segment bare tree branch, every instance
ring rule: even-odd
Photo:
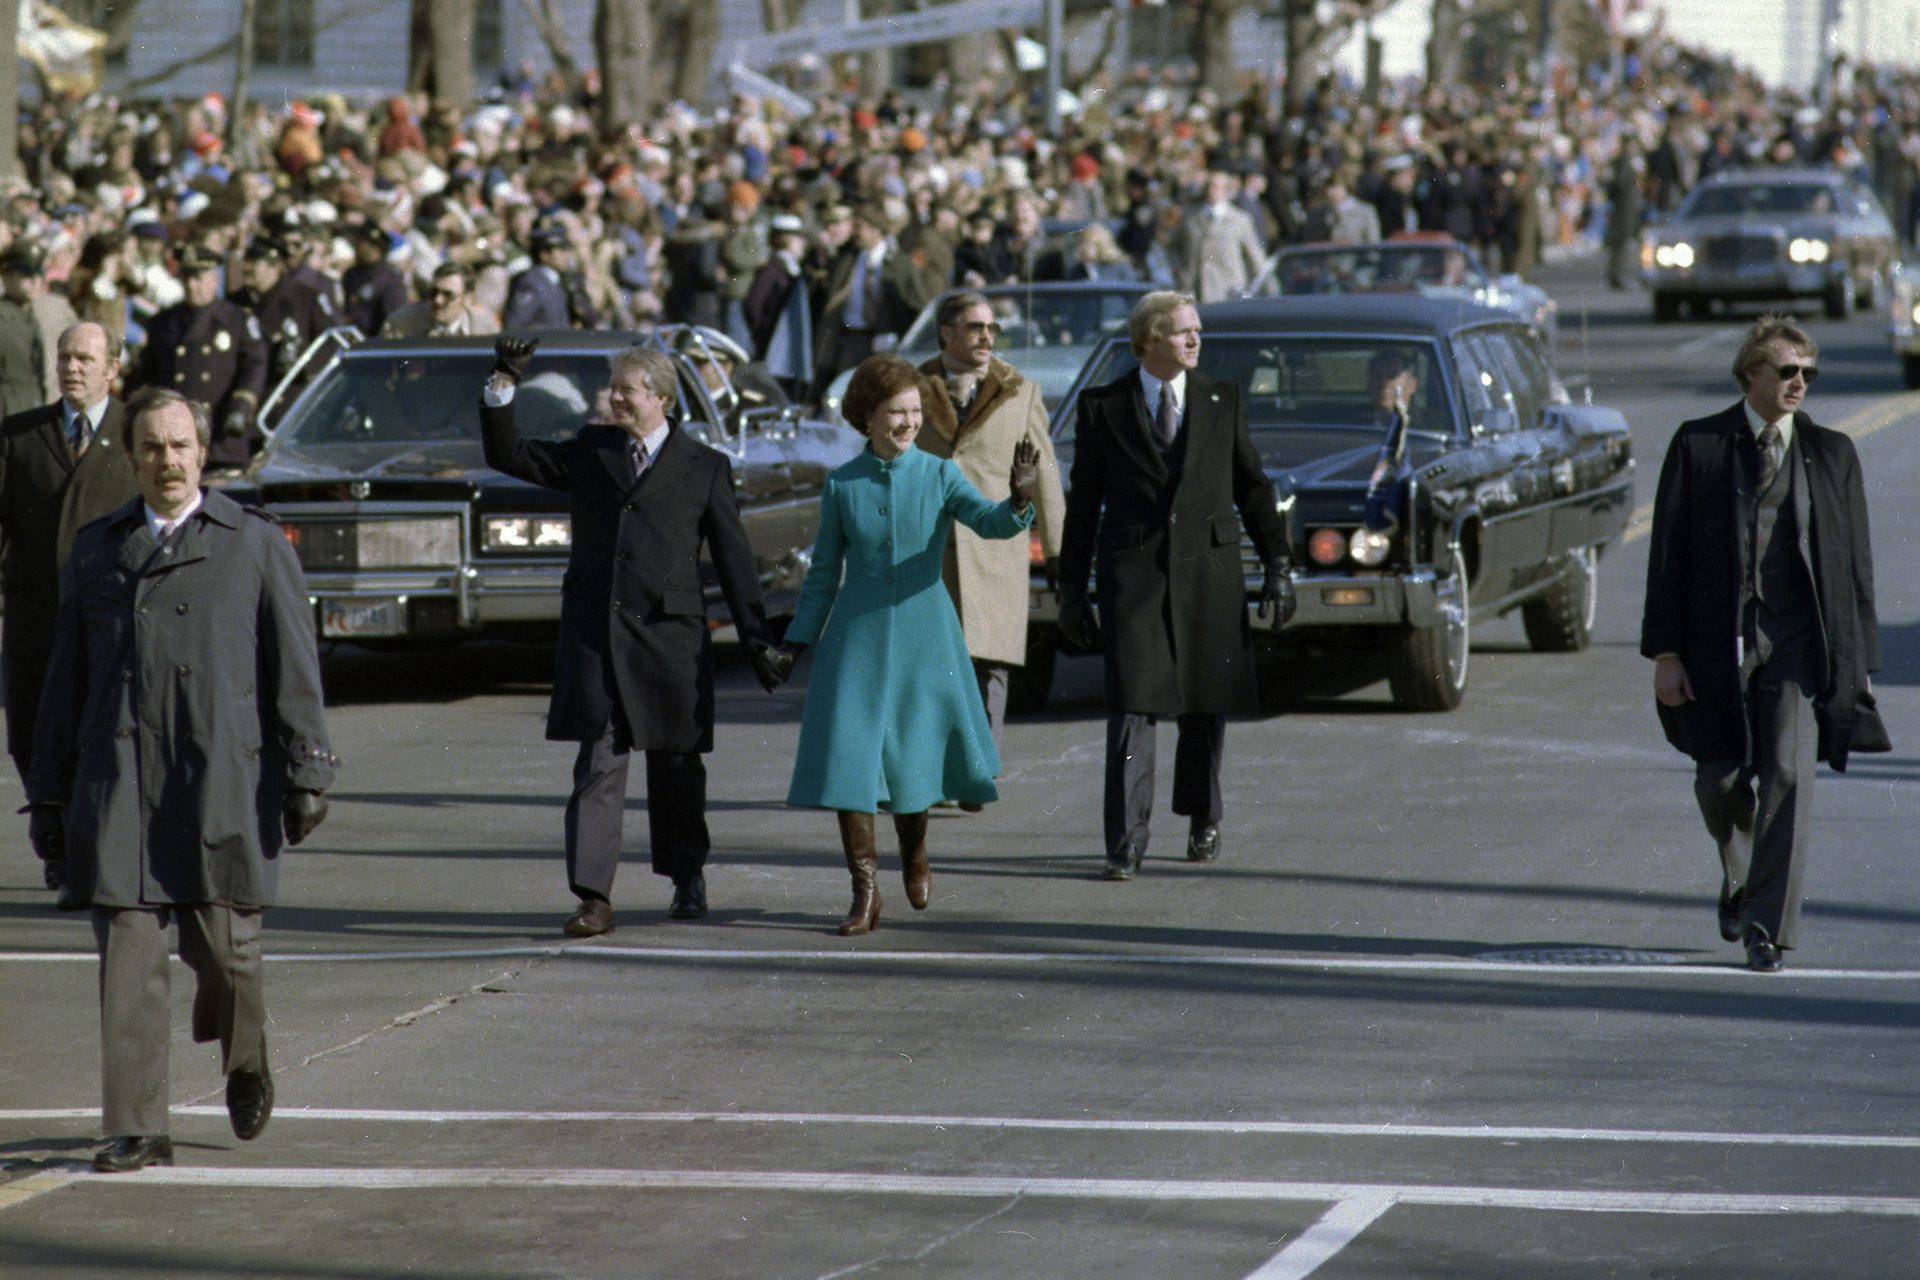
[[[580,77],[580,69],[565,28],[559,17],[553,0],[519,0],[520,6],[546,45],[555,67],[570,85],[577,83]],[[777,0],[766,0],[771,4]]]
[[[239,37],[237,32],[208,47],[125,82],[122,88],[122,94],[131,95],[165,81],[184,71],[223,59],[233,52]],[[315,35],[390,7],[390,0],[363,0],[362,3],[347,6],[326,19],[315,23]]]

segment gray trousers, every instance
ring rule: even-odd
[[[197,976],[190,1028],[195,1042],[220,1041],[224,1072],[266,1068],[264,979],[260,946],[261,912],[208,904],[145,909],[93,908],[92,923],[101,960],[100,987],[103,1078],[103,1129],[108,1137],[168,1135],[171,1011],[168,933],[171,922],[179,924],[179,955]]]
[[[570,886],[579,897],[609,900],[621,853],[624,811],[631,753],[615,739],[616,726],[611,722],[598,739],[580,744],[573,772],[574,786],[565,810],[566,865]],[[702,872],[711,845],[705,818],[706,769],[701,754],[646,751],[645,759],[652,870],[678,883]]]
[[[1147,847],[1155,781],[1157,716],[1138,713],[1116,713],[1108,718],[1104,805],[1104,829],[1107,856],[1112,857],[1124,842],[1131,842],[1144,854]],[[1172,804],[1174,814],[1188,817],[1193,825],[1218,824],[1223,813],[1219,776],[1224,743],[1225,716],[1214,714],[1190,714],[1177,716],[1178,726]]]
[[[1747,713],[1753,747],[1751,764],[1735,761],[1701,761],[1696,764],[1695,794],[1708,831],[1717,848],[1723,871],[1722,898],[1743,890],[1742,927],[1758,928],[1783,949],[1795,945],[1811,812],[1817,745],[1810,658],[1803,654],[1780,656],[1754,672],[1747,686]]]
[[[1008,703],[1010,668],[1005,664],[975,658],[973,665],[996,750],[1004,759],[1003,732]]]

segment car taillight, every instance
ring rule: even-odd
[[[1040,535],[1037,531],[1030,533],[1029,544],[1029,562],[1031,567],[1039,567],[1045,564],[1046,559]]]

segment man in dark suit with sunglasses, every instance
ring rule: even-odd
[[[1696,799],[1722,862],[1719,924],[1724,938],[1745,943],[1749,968],[1772,973],[1795,944],[1816,758],[1843,770],[1862,714],[1872,715],[1869,674],[1880,667],[1866,501],[1857,453],[1848,436],[1814,423],[1800,405],[1817,372],[1817,345],[1791,321],[1768,315],[1753,325],[1733,365],[1744,398],[1720,414],[1682,424],[1669,446],[1655,501],[1641,649],[1655,663],[1654,691],[1668,740],[1696,761]]]

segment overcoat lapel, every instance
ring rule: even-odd
[[[1131,377],[1124,403],[1115,404],[1114,434],[1121,447],[1147,475],[1157,480],[1166,480],[1170,474],[1166,461],[1152,437],[1150,428],[1151,412],[1146,403],[1144,388],[1137,377]]]
[[[44,422],[34,435],[63,474],[71,473],[75,465],[75,460],[68,445],[63,428],[64,410],[60,407],[61,402],[56,401],[49,421]]]

